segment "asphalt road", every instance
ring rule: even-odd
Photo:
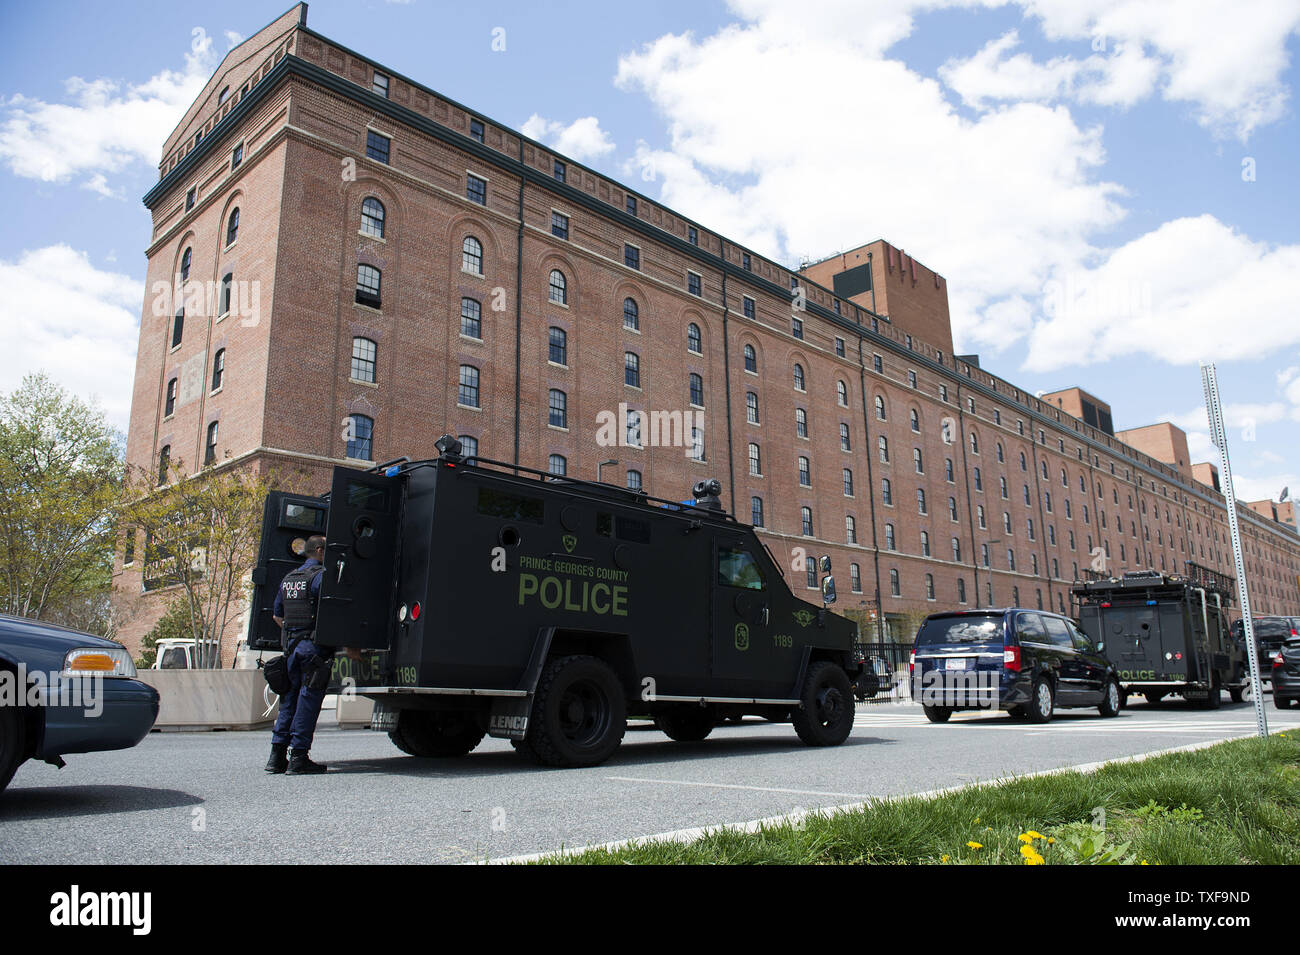
[[[132,750],[69,757],[62,771],[41,763],[26,763],[0,798],[0,863],[137,863],[464,862],[576,847],[668,831],[769,817],[794,810],[844,805],[871,797],[921,791],[1254,733],[1253,706],[1229,703],[1216,712],[1192,709],[1178,700],[1154,708],[1140,701],[1110,721],[1091,711],[1061,711],[1050,725],[1035,727],[999,714],[957,714],[947,725],[930,725],[914,704],[859,706],[854,733],[841,748],[805,748],[789,725],[758,722],[721,727],[703,743],[676,744],[648,725],[633,724],[616,756],[600,767],[577,770],[542,769],[522,762],[507,742],[488,738],[468,757],[448,762],[405,757],[380,733],[325,728],[333,714],[325,713],[312,756],[331,765],[325,777],[283,777],[263,773],[270,733],[153,733]],[[1266,695],[1271,730],[1300,727],[1300,709],[1277,711]]]

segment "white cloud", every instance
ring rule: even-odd
[[[125,275],[96,268],[83,252],[61,244],[24,252],[16,262],[0,260],[0,284],[7,292],[0,300],[0,352],[6,356],[0,367],[0,391],[10,391],[19,384],[24,374],[42,370],[71,391],[84,398],[97,398],[112,424],[125,432],[128,422],[144,284]]]
[[[200,32],[196,35],[182,71],[163,70],[142,83],[130,84],[104,77],[89,81],[76,76],[65,81],[66,101],[55,104],[17,94],[4,103],[0,121],[0,158],[14,174],[24,178],[61,183],[80,178],[84,187],[103,195],[119,197],[119,193],[109,188],[106,177],[136,162],[157,165],[162,143],[205,84],[215,64],[210,38]]]
[[[227,50],[233,49],[241,43],[246,38],[237,32],[228,30],[223,32],[227,43]]]
[[[579,161],[587,162],[614,151],[615,147],[607,132],[601,129],[597,118],[593,116],[583,117],[566,126],[560,122],[546,119],[534,113],[520,128],[523,135],[547,144],[561,153]]]
[[[1300,342],[1300,322],[1294,320],[1295,303],[1300,300],[1300,244],[1276,246],[1250,240],[1211,215],[1173,220],[1117,249],[1097,267],[1060,272],[1047,283],[1042,303],[1049,318],[1036,324],[1030,338],[1026,367],[1041,371],[1082,364],[1105,362],[1124,355],[1142,355],[1177,364],[1259,357]]]

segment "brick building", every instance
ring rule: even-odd
[[[164,145],[159,183],[143,198],[154,218],[128,446],[133,464],[224,462],[262,468],[290,462],[306,467],[321,485],[333,464],[431,456],[442,432],[456,433],[481,455],[594,480],[606,460],[604,477],[674,499],[703,477],[719,477],[728,509],[760,526],[797,590],[815,582],[804,560],[822,552],[834,557],[843,608],[902,633],[909,613],[995,604],[1069,608],[1069,584],[1089,568],[1181,570],[1186,559],[1232,574],[1223,497],[1191,468],[1172,425],[1156,425],[1164,439],[1127,444],[1110,432],[1110,406],[1084,393],[1039,399],[982,368],[975,356],[954,357],[945,279],[882,240],[793,271],[308,29],[302,3],[232,50]],[[1300,614],[1300,537],[1242,507],[1254,608]],[[146,587],[142,566],[118,562],[119,604],[133,611],[122,636],[133,647],[161,611],[163,592]],[[1087,421],[1085,399],[1106,421]]]

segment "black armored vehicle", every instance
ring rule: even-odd
[[[1072,593],[1078,602],[1081,628],[1116,666],[1124,697],[1138,692],[1153,704],[1172,693],[1214,709],[1220,705],[1220,691],[1227,689],[1233,702],[1241,702],[1249,680],[1244,646],[1232,638],[1227,615],[1233,592],[1233,580],[1189,563],[1187,576],[1147,571],[1125,573],[1122,577],[1090,580],[1073,586]]]
[[[334,686],[374,700],[373,728],[387,729],[399,749],[416,756],[458,756],[471,751],[487,735],[510,739],[521,753],[547,765],[588,766],[607,760],[623,739],[628,715],[650,717],[673,740],[700,740],[725,718],[751,714],[789,722],[809,745],[838,745],[853,728],[856,626],[850,621],[792,595],[778,563],[754,532],[722,509],[716,480],[697,483],[692,502],[673,502],[602,483],[578,480],[461,454],[460,442],[446,435],[434,461],[400,461],[366,471],[336,466],[330,493],[319,498],[274,491],[267,499],[250,634],[252,649],[279,648],[280,634],[269,613],[280,581],[299,562],[306,536],[323,532],[327,541],[315,641],[325,647],[360,649],[360,659],[335,656]],[[834,580],[823,578],[823,603],[834,601]]]

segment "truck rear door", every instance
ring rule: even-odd
[[[272,607],[284,576],[305,561],[305,540],[312,535],[325,533],[328,504],[323,498],[273,490],[268,496],[265,506],[258,562],[252,574],[254,588],[249,626],[248,647],[254,650],[279,650],[281,646],[281,630],[272,617]]]
[[[326,533],[326,552],[317,617],[316,642],[324,646],[387,650],[396,622],[396,598],[400,519],[404,479],[336,466],[331,489]]]

